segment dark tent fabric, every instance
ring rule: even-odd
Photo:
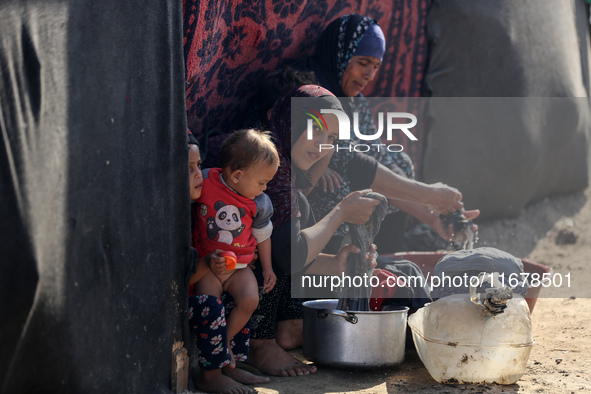
[[[427,182],[442,181],[459,188],[463,193],[466,207],[482,209],[481,218],[516,215],[528,203],[547,195],[582,190],[587,186],[589,177],[589,61],[589,26],[585,3],[581,0],[563,1],[547,0],[525,1],[506,0],[488,1],[454,0],[436,0],[433,4],[427,20],[427,29],[431,46],[429,64],[425,83],[432,97],[524,97],[563,98],[559,100],[499,100],[499,107],[520,114],[513,119],[503,119],[503,112],[491,114],[484,101],[469,103],[465,109],[469,116],[432,109],[432,127],[428,128],[427,146],[423,158],[423,176]]]
[[[344,14],[356,13],[366,15],[376,19],[383,30],[387,41],[383,64],[375,79],[365,89],[364,94],[377,97],[420,97],[428,58],[428,50],[425,24],[431,0],[353,1],[325,0],[271,1],[256,0],[245,2],[184,0],[184,46],[186,61],[187,85],[187,118],[189,126],[199,137],[212,132],[228,133],[241,127],[247,107],[252,104],[252,97],[258,92],[258,86],[268,72],[283,62],[311,54],[320,33],[329,22]],[[419,166],[422,144],[409,144],[406,151]],[[406,138],[399,138],[391,142],[406,145]]]
[[[3,1],[0,10],[0,197],[0,389],[2,393],[53,392],[170,392],[171,353],[173,341],[182,339],[187,295],[185,281],[189,235],[189,201],[187,159],[181,2],[162,1],[8,1]]]

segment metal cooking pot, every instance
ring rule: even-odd
[[[339,300],[316,300],[303,303],[304,311],[303,353],[305,357],[316,363],[337,367],[347,367],[364,368],[393,366],[402,363],[404,359],[408,307],[401,307],[397,310],[372,312],[347,312],[335,309]]]

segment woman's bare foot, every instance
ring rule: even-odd
[[[266,374],[274,376],[302,376],[317,372],[316,366],[305,364],[296,359],[279,346],[274,339],[257,340],[251,338],[250,345],[250,349],[248,363]]]
[[[254,393],[254,390],[236,381],[229,377],[224,375],[220,369],[208,371],[200,371],[198,380],[196,383],[196,387],[200,390],[208,392],[228,394],[247,394]]]
[[[276,336],[275,341],[276,339],[277,344],[285,350],[292,350],[301,347],[303,343],[303,319],[293,319],[289,320],[279,321],[277,325]]]
[[[245,370],[238,368],[232,368],[224,367],[222,369],[222,373],[227,376],[236,381],[243,384],[258,384],[267,383],[271,380],[268,377],[255,375]]]

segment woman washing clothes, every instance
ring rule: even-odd
[[[249,362],[266,374],[278,376],[292,376],[316,373],[316,367],[300,362],[283,349],[292,349],[301,346],[303,333],[302,318],[303,312],[300,300],[291,298],[290,272],[304,272],[308,274],[337,275],[344,272],[348,253],[360,253],[357,246],[345,245],[334,255],[321,253],[337,228],[344,222],[363,224],[367,222],[379,201],[363,197],[371,190],[354,191],[344,198],[320,221],[316,222],[305,197],[300,190],[312,187],[307,171],[327,152],[318,153],[319,144],[332,142],[337,138],[338,123],[335,115],[326,115],[328,129],[315,128],[313,140],[306,139],[306,121],[300,118],[291,124],[291,97],[307,97],[312,99],[307,108],[318,110],[325,108],[342,109],[339,100],[326,89],[312,84],[298,88],[275,103],[269,124],[280,156],[280,166],[276,175],[268,185],[267,192],[274,206],[273,222],[274,230],[271,238],[273,267],[278,277],[275,289],[261,296],[258,309],[254,312]],[[365,258],[375,265],[375,247]]]
[[[462,196],[459,191],[442,183],[426,184],[414,180],[414,168],[409,156],[402,152],[389,152],[384,149],[374,149],[364,154],[352,154],[346,151],[333,154],[315,166],[327,166],[320,176],[318,185],[308,197],[311,207],[317,218],[322,218],[346,195],[352,190],[359,190],[368,177],[372,179],[371,188],[387,197],[390,204],[390,213],[383,222],[382,228],[375,241],[383,252],[401,251],[408,213],[431,227],[446,240],[452,239],[452,230],[444,227],[438,215],[463,209]],[[362,134],[372,135],[377,132],[370,109],[361,92],[375,76],[381,65],[386,44],[384,34],[375,20],[361,15],[353,14],[339,17],[328,25],[319,38],[313,55],[291,64],[298,71],[313,72],[317,82],[340,98],[343,109],[352,121],[354,112],[359,113],[359,129]],[[339,227],[327,250],[333,252],[339,248],[348,232],[348,226],[344,224]],[[466,219],[473,219],[479,215],[479,210],[465,211]],[[350,143],[356,144],[364,142],[353,137]],[[339,145],[349,144],[349,141],[339,141]]]

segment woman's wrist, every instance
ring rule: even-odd
[[[333,215],[335,221],[336,219],[339,223],[339,224],[345,221],[345,211],[342,205],[342,201],[341,201],[333,208],[332,213],[333,211],[332,217]]]
[[[439,196],[439,189],[433,185],[429,184],[424,184],[424,191],[422,194],[423,198],[421,204],[425,205],[431,212],[437,216],[440,212],[433,212],[435,211],[434,207],[438,206]]]

